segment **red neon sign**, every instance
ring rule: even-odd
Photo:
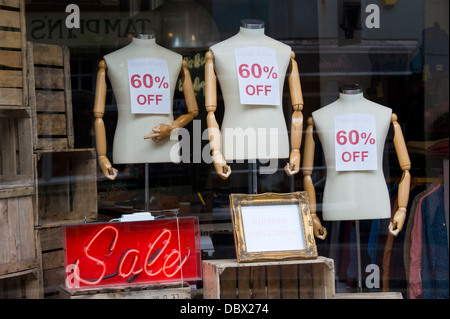
[[[64,234],[64,248],[66,288],[74,289],[166,283],[201,280],[201,255],[198,218],[193,217],[185,218],[174,218],[158,219],[151,221],[96,223],[64,226],[63,230]]]

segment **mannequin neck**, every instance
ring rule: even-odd
[[[340,93],[340,95],[339,100],[343,102],[344,103],[353,103],[355,102],[364,100],[363,93],[353,94],[348,94]]]
[[[240,34],[246,37],[252,37],[252,38],[256,37],[260,37],[264,36],[264,28],[258,29],[251,29],[243,27],[240,27],[240,29],[239,34]]]
[[[132,40],[132,44],[141,47],[150,47],[156,44],[156,41],[154,37],[150,36],[142,36],[138,37],[133,37]]]

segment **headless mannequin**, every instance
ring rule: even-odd
[[[110,180],[114,180],[118,173],[117,169],[113,168],[109,160],[106,156],[106,136],[104,124],[102,117],[105,111],[106,83],[105,79],[106,67],[108,67],[108,73],[117,103],[118,115],[118,120],[113,143],[113,159],[116,164],[167,162],[180,162],[180,155],[171,153],[172,148],[178,150],[177,146],[178,140],[169,140],[170,135],[173,130],[184,126],[193,120],[198,113],[198,109],[189,72],[181,55],[157,45],[153,35],[142,35],[134,37],[129,45],[105,56],[105,60],[99,63],[99,67],[94,108],[96,145],[100,168],[105,176]],[[170,114],[132,114],[131,107],[127,60],[138,58],[153,58],[166,59],[168,68],[170,91]],[[181,69],[183,84],[183,91],[189,113],[179,116],[174,122],[172,112],[172,103],[174,90]]]
[[[409,193],[410,179],[409,171],[411,166],[402,132],[397,120],[397,116],[388,108],[370,101],[364,98],[359,87],[343,90],[338,100],[312,113],[312,118],[309,118],[305,138],[305,152],[303,162],[304,185],[310,199],[310,209],[316,211],[315,190],[311,178],[313,168],[314,150],[313,130],[315,125],[318,135],[323,147],[327,168],[327,178],[323,198],[323,220],[354,220],[391,218],[390,200],[387,187],[383,173],[382,162],[384,143],[391,122],[395,130],[394,143],[396,151],[403,174],[399,187],[398,200],[398,208],[389,227],[390,232],[396,236],[402,228],[404,223]],[[366,114],[373,115],[376,129],[377,165],[376,169],[372,170],[336,171],[335,145],[336,137],[333,123],[335,116],[343,114]]]
[[[243,20],[238,34],[224,41],[214,45],[206,55],[205,78],[205,104],[207,112],[207,123],[213,161],[217,174],[223,179],[227,179],[231,173],[231,168],[226,164],[226,160],[266,160],[274,158],[289,158],[289,141],[281,101],[285,73],[288,67],[290,72],[289,83],[294,111],[292,120],[291,137],[292,150],[286,172],[290,175],[298,173],[300,164],[300,149],[303,119],[302,115],[303,101],[299,76],[294,54],[288,46],[268,37],[264,33],[264,23],[257,20]],[[235,49],[247,47],[264,47],[274,49],[278,68],[278,74],[280,97],[278,105],[257,105],[241,104],[238,80],[238,73],[236,68]],[[248,149],[236,149],[233,139],[243,139],[247,129],[251,129],[256,135],[256,145],[249,145],[254,150],[259,143],[266,143],[265,152],[258,149],[252,152]],[[216,83],[216,73],[222,90],[225,107],[224,119],[220,130],[214,114],[217,106]],[[240,137],[237,132],[244,132]],[[266,150],[270,150],[269,155]]]

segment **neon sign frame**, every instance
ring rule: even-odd
[[[198,217],[183,217],[158,219],[150,221],[95,223],[63,226],[64,245],[65,283],[66,288],[72,290],[92,288],[116,287],[194,281],[201,280],[202,276],[201,267],[201,250],[200,245],[199,222]]]

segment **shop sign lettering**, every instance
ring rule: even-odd
[[[66,21],[66,27],[70,29],[75,28],[80,28],[80,11],[78,5],[74,4],[71,4],[67,6],[65,11],[68,13],[71,13],[67,16]]]

